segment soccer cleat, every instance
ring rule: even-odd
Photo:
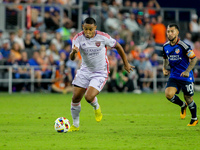
[[[187,104],[186,102],[184,107],[181,107],[181,110],[180,115],[181,119],[184,119],[186,116],[186,112]]]
[[[186,126],[196,126],[198,123],[198,119],[196,120],[191,119],[190,123]]]
[[[69,132],[79,131],[80,127],[75,127],[73,124],[68,131]]]
[[[97,122],[100,122],[102,119],[102,115],[103,117],[101,110],[100,105],[99,108],[93,111],[95,111],[95,118]]]

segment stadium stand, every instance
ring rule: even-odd
[[[94,17],[97,21],[98,29],[109,33],[119,42],[124,46],[128,58],[131,63],[136,66],[135,71],[128,76],[133,82],[133,88],[127,92],[134,92],[134,90],[140,90],[144,92],[153,92],[163,90],[166,79],[162,74],[161,69],[162,58],[155,56],[156,50],[156,44],[163,44],[163,41],[159,43],[156,38],[156,31],[153,29],[161,22],[163,27],[172,22],[177,22],[182,31],[180,35],[181,39],[185,38],[186,33],[190,33],[196,52],[199,56],[200,21],[196,10],[192,8],[175,8],[177,9],[163,7],[159,2],[154,0],[144,1],[124,1],[120,4],[116,3],[115,0],[110,1],[108,0],[98,1],[92,0],[66,1],[68,3],[63,3],[64,1],[32,0],[17,1],[15,0],[4,0],[0,6],[0,11],[2,15],[0,19],[0,91],[9,91],[10,93],[24,90],[24,84],[19,84],[26,81],[26,91],[31,92],[37,91],[50,92],[56,72],[59,68],[61,62],[60,58],[63,52],[66,56],[64,61],[65,65],[65,76],[70,76],[70,79],[73,79],[75,73],[81,62],[81,56],[74,63],[69,60],[69,56],[71,41],[75,34],[81,31],[81,25],[84,18],[88,16]],[[113,49],[108,53],[111,64],[111,72],[113,64],[120,65],[119,55],[116,50]],[[198,63],[195,70],[196,80],[199,86],[200,63]],[[21,62],[21,53],[26,53],[28,59],[26,64]],[[29,72],[29,76],[26,78],[19,75],[22,70],[20,68]],[[140,66],[146,69],[148,63],[148,69],[151,68],[146,77]],[[114,91],[107,86],[104,90]],[[161,29],[158,25],[158,31]],[[181,16],[189,16],[185,18]],[[159,22],[159,18],[163,19]],[[22,86],[18,89],[18,85]],[[37,53],[36,57],[33,56]],[[161,56],[160,52],[158,55]],[[195,18],[196,22],[194,23]]]

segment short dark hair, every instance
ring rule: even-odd
[[[92,24],[96,25],[96,22],[94,18],[90,17],[89,17],[85,19],[83,23],[90,24]]]
[[[169,24],[168,27],[172,28],[170,27],[175,27],[179,32],[179,28],[177,24],[173,23]]]

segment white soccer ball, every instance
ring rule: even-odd
[[[62,132],[60,133],[64,132],[63,133],[69,132],[68,131],[70,128],[70,124],[69,120],[63,117],[60,117],[56,119],[54,125],[54,127],[57,132]]]

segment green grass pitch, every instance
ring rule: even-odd
[[[149,150],[200,150],[200,124],[194,127],[187,127],[191,117],[188,107],[187,110],[187,117],[183,120],[180,119],[180,108],[166,100],[164,93],[140,94],[140,95],[129,93],[101,93],[97,96],[102,109],[103,115],[103,120],[99,123],[96,122],[94,116],[93,108],[83,99],[81,104],[82,108],[80,115],[80,131],[69,133],[57,133],[53,127],[55,119],[62,116],[68,118],[72,122],[70,110],[70,106],[72,94],[63,95],[61,94],[23,94],[15,93],[11,95],[4,93],[0,93],[0,150],[53,150],[57,149],[70,150]],[[194,96],[194,99],[198,107],[197,111],[199,115],[200,99],[200,93],[196,92]],[[182,92],[178,95],[183,99]]]

